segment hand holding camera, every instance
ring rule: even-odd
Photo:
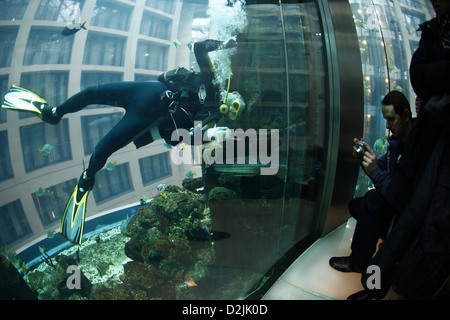
[[[361,162],[361,163],[364,168],[366,173],[369,175],[378,167],[378,164],[376,155],[366,142],[363,141],[356,138],[354,138],[355,145],[353,147],[353,154],[354,158]]]

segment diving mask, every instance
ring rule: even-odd
[[[220,107],[220,112],[232,120],[236,120],[238,116],[240,111],[245,108],[245,104],[243,103],[242,99],[238,93],[234,92],[229,94],[231,99],[226,99],[226,100]]]

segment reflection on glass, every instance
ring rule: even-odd
[[[364,114],[364,130],[362,137],[380,156],[386,151],[385,144],[385,139],[390,133],[386,131],[384,119],[381,112],[381,102],[386,93],[392,90],[402,91],[409,100],[413,111],[415,104],[415,95],[410,84],[409,73],[409,64],[413,53],[417,48],[420,35],[416,31],[419,25],[429,18],[432,11],[429,1],[402,1],[380,0],[373,1],[357,0],[349,0],[351,6],[361,52],[361,61],[363,69],[365,107]],[[355,194],[359,196],[364,194],[373,186],[370,180],[361,170],[360,172]]]

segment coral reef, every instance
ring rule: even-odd
[[[134,215],[116,228],[85,240],[81,246],[74,246],[60,253],[54,258],[47,257],[46,263],[42,263],[34,270],[27,273],[24,277],[31,289],[38,294],[38,299],[53,300],[94,299],[101,300],[146,299],[196,299],[196,286],[208,276],[208,266],[215,260],[215,252],[209,234],[211,223],[210,213],[205,204],[205,196],[201,193],[174,186],[167,186],[163,192],[148,203],[143,203]],[[80,289],[71,289],[67,284],[71,274],[68,270],[71,265],[80,270]],[[188,180],[185,185],[195,186],[201,183],[201,178]]]

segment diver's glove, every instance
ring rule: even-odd
[[[215,128],[208,129],[206,132],[206,136],[211,140],[216,140],[214,141],[220,142],[224,141],[230,137],[231,135],[231,130],[227,127],[213,127]]]
[[[229,49],[234,48],[238,46],[237,39],[237,37],[235,36],[233,37],[232,37],[225,41],[223,43],[224,48]]]

